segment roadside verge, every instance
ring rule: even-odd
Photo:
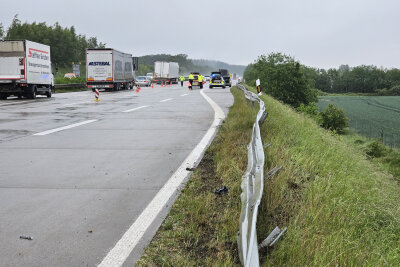
[[[311,119],[268,96],[264,95],[260,97],[264,101],[269,113],[268,119],[261,129],[263,142],[273,144],[266,149],[267,159],[264,172],[276,166],[283,166],[281,172],[265,182],[263,198],[258,214],[257,229],[259,244],[276,226],[289,228],[284,237],[273,247],[260,249],[260,258],[262,266],[397,266],[400,260],[400,187],[397,181],[366,159],[364,152],[343,141],[342,137],[321,128]],[[232,88],[235,102],[218,134],[161,227],[138,263],[139,266],[231,266],[240,265],[236,243],[240,208],[241,179],[247,167],[247,147],[257,108],[249,109],[242,92]],[[215,189],[225,185],[229,190],[226,194],[214,194]]]

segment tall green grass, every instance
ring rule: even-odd
[[[267,161],[266,170],[276,165],[283,165],[283,172],[265,184],[265,190],[258,218],[258,230],[259,240],[264,239],[276,225],[289,227],[285,237],[275,248],[266,250],[261,253],[265,265],[280,266],[400,266],[400,187],[393,177],[382,172],[371,162],[367,160],[364,152],[343,141],[342,137],[320,128],[314,121],[271,98],[264,95],[263,99],[269,112],[268,122],[262,128],[263,141],[273,143],[266,151]]]

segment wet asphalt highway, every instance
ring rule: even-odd
[[[84,92],[55,94],[53,98],[39,97],[35,100],[11,99],[0,101],[0,266],[96,266],[102,260],[201,139],[210,126],[214,118],[214,111],[197,90],[189,91],[176,85],[171,87],[144,88],[138,93],[134,90],[100,93],[101,103],[93,102],[93,92]],[[206,89],[205,93],[217,103],[226,114],[233,102],[233,98],[228,89]],[[145,235],[141,244],[132,252],[125,265],[130,266],[139,258],[142,249],[155,232],[163,218],[159,218]],[[33,240],[19,239],[21,235],[32,236]]]

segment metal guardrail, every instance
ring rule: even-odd
[[[82,88],[86,87],[86,84],[84,83],[72,83],[70,84],[56,84],[54,85],[55,89],[74,88]]]
[[[239,256],[243,266],[259,266],[259,259],[257,239],[256,229],[256,225],[258,209],[262,196],[264,183],[264,165],[265,161],[264,150],[261,137],[260,128],[268,113],[265,113],[265,104],[257,95],[247,90],[244,86],[239,84],[238,87],[243,90],[246,98],[254,103],[256,100],[259,104],[259,109],[256,121],[253,126],[252,138],[248,146],[248,165],[246,173],[243,176],[241,186],[242,190],[241,197],[241,201],[242,205],[241,210],[238,238]]]

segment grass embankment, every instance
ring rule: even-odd
[[[262,96],[269,114],[266,122],[261,129],[264,143],[273,143],[266,150],[266,160],[265,172],[276,165],[284,167],[280,173],[265,183],[264,192],[257,223],[258,241],[262,241],[276,225],[289,228],[284,238],[273,248],[260,251],[262,265],[283,266],[396,266],[400,263],[400,186],[392,176],[381,171],[378,166],[367,160],[365,153],[348,142],[343,142],[342,138],[320,128],[314,121],[271,98],[266,95]],[[190,179],[186,187],[140,261],[138,265],[194,266],[224,265],[229,266],[239,264],[236,239],[240,206],[240,183],[247,164],[247,146],[255,113],[250,112],[242,93],[232,88],[235,98],[235,103],[218,135],[201,163]],[[226,185],[231,189],[227,195],[217,196],[213,194],[213,190],[220,185]]]

